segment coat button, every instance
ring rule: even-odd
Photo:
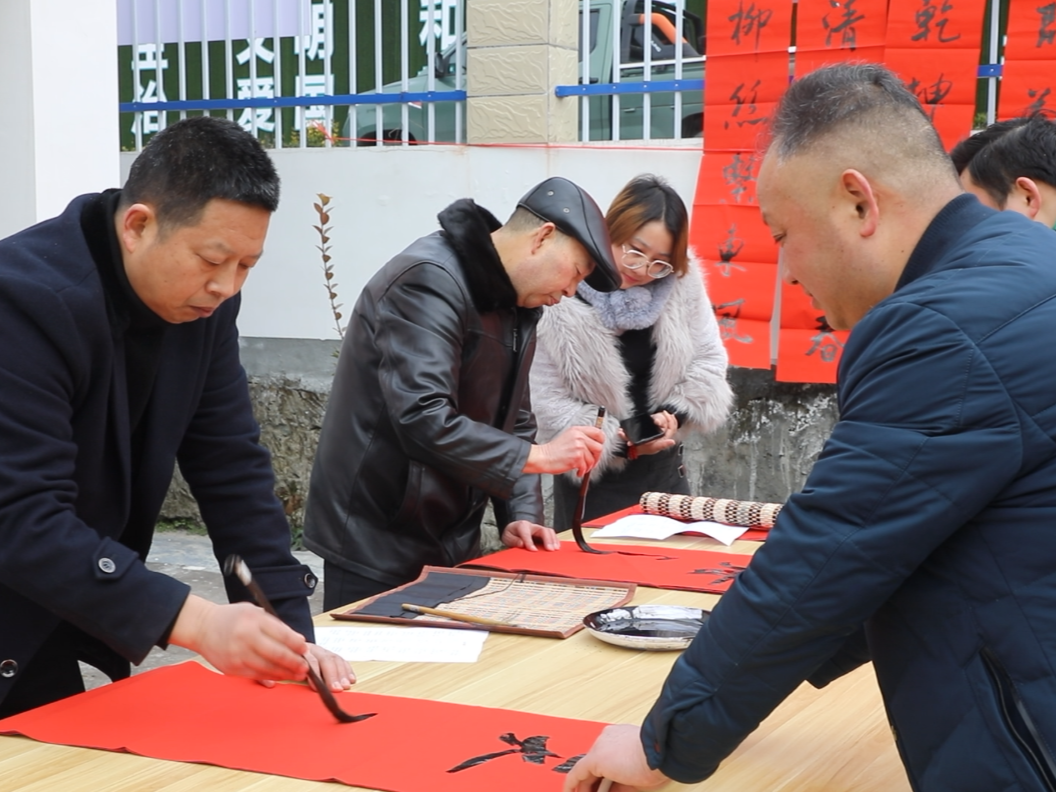
[[[8,659],[0,662],[0,677],[7,678],[11,678],[17,673],[18,667],[18,663],[12,659]]]
[[[105,573],[110,574],[116,571],[116,564],[112,559],[105,557],[99,559],[98,566],[101,571]]]
[[[314,588],[318,582],[317,577],[313,574],[309,572],[305,574],[304,579],[305,586],[309,588]]]

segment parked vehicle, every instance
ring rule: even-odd
[[[589,28],[589,80],[592,85],[616,82],[613,69],[618,53],[619,83],[644,82],[646,24],[643,0],[591,0]],[[617,100],[611,95],[595,95],[586,100],[591,140],[612,139],[613,116],[619,116],[619,139],[644,139],[645,93],[620,93]],[[649,93],[649,138],[675,138],[677,130],[683,138],[700,136],[703,122],[702,91],[683,91],[677,120],[675,116],[675,92]],[[675,80],[678,7],[673,0],[652,0],[650,35],[651,82]],[[703,79],[704,68],[705,30],[702,17],[682,10],[682,80]],[[376,145],[378,137],[376,105],[358,105],[354,136],[347,121],[343,136],[355,139],[359,145]],[[455,114],[464,112],[463,102],[434,102],[434,141],[455,142]],[[456,91],[456,51],[454,45],[437,55],[433,64],[434,91]],[[403,113],[401,103],[381,104],[381,141],[397,143],[403,139]],[[411,142],[428,141],[428,103],[415,102],[407,105],[407,139]],[[415,93],[430,91],[428,65],[407,82],[406,92]],[[404,90],[399,81],[383,85],[382,94],[397,94]],[[620,24],[619,52],[614,54],[612,24]],[[461,85],[465,86],[465,65],[463,61]]]

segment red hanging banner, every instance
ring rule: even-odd
[[[795,75],[800,77],[824,65],[848,61],[883,62],[887,20],[887,0],[799,0],[796,29]]]
[[[911,91],[915,93],[930,116],[947,148],[951,148],[971,130],[973,120],[983,16],[986,0],[890,0],[885,57],[886,65],[901,76]]]
[[[787,0],[710,0],[707,21],[708,58],[705,94],[704,156],[698,178],[690,232],[691,243],[704,262],[708,289],[732,365],[755,368],[770,368],[773,359],[770,328],[775,297],[776,252],[769,233],[761,221],[755,197],[755,181],[758,165],[757,152],[762,146],[769,118],[788,85],[792,3]]]
[[[822,312],[812,306],[810,299],[799,286],[782,283],[781,300],[781,330],[775,380],[787,382],[802,382],[835,383],[840,357],[849,332],[836,332],[828,325]]]
[[[998,113],[999,119],[1007,119],[1036,113],[1056,110],[1056,97],[1052,92],[1054,71],[1056,67],[1056,0],[1041,4],[1036,0],[1010,0],[1007,37],[1000,91]]]

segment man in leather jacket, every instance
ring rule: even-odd
[[[305,544],[325,560],[325,608],[333,608],[415,580],[424,565],[452,566],[480,556],[480,527],[487,500],[491,497],[505,545],[555,550],[560,546],[552,529],[544,527],[539,473],[588,472],[599,456],[603,438],[595,427],[573,427],[546,444],[536,445],[528,376],[535,348],[535,327],[543,308],[575,293],[580,280],[606,292],[619,286],[603,213],[581,188],[556,176],[530,190],[505,225],[470,199],[458,200],[439,213],[440,230],[420,239],[386,264],[367,284],[349,321],[312,473],[304,531]]]

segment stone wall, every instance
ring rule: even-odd
[[[837,418],[835,390],[832,386],[777,383],[768,371],[730,369],[729,378],[736,397],[735,408],[723,429],[706,436],[694,435],[687,441],[685,460],[694,494],[767,501],[783,501],[801,486]],[[310,471],[334,368],[338,342],[320,341],[313,342],[272,339],[243,339],[242,358],[250,378],[250,389],[264,444],[272,452],[278,495],[284,504],[296,537],[301,531]],[[162,519],[187,523],[200,523],[198,512],[178,472],[162,511]],[[493,524],[486,533],[486,545],[493,546],[496,540]]]

